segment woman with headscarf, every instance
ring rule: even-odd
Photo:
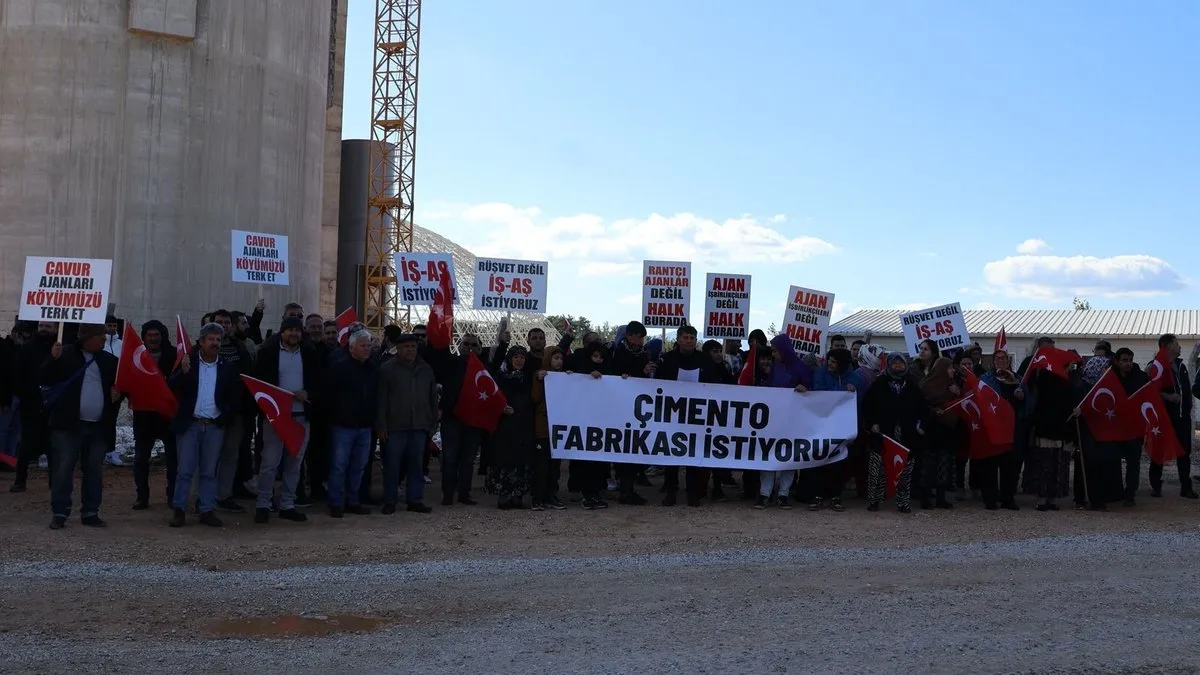
[[[1078,397],[1072,382],[1080,380],[1076,364],[1071,364],[1067,380],[1040,368],[1023,382],[1031,411],[1029,419],[1032,437],[1029,453],[1034,456],[1033,464],[1038,470],[1038,511],[1058,511],[1057,499],[1068,495],[1070,487],[1069,476],[1072,456],[1076,449],[1078,435],[1074,422],[1070,419]]]
[[[953,486],[953,472],[958,441],[958,416],[943,409],[960,395],[961,389],[953,383],[951,361],[943,356],[935,360],[920,383],[920,389],[925,399],[927,415],[925,446],[921,455],[921,507],[925,509],[934,508],[950,509],[954,507],[946,498],[947,490]],[[936,501],[930,499],[931,489]]]
[[[831,464],[805,470],[800,475],[807,484],[806,491],[810,500],[809,511],[819,511],[826,501],[831,509],[838,512],[845,511],[840,498],[844,484],[845,468],[843,461]],[[824,367],[817,369],[813,377],[813,391],[846,392],[854,393],[857,400],[862,394],[861,383],[856,369],[852,367],[852,352],[844,348],[830,350],[825,359]]]
[[[535,431],[531,381],[524,370],[529,353],[524,347],[516,346],[509,349],[497,373],[496,382],[508,403],[495,431],[487,438],[491,455],[487,473],[487,491],[498,496],[498,507],[503,510],[524,509],[523,497],[530,491],[530,467],[534,459]]]
[[[906,357],[897,351],[888,355],[886,372],[875,380],[862,396],[862,418],[867,434],[869,472],[868,511],[877,511],[885,496],[885,474],[882,455],[883,435],[887,435],[916,453],[922,444],[922,419],[925,403],[918,385],[910,374]],[[913,466],[911,456],[900,476],[895,494],[895,504],[901,513],[911,513],[910,498]]]
[[[1020,509],[1015,501],[1019,464],[1014,447],[1010,447],[1004,452],[984,459],[972,460],[971,475],[977,480],[985,506],[989,511],[1001,508],[1014,511]],[[992,368],[980,378],[982,382],[993,389],[1013,407],[1014,411],[1019,409],[1024,399],[1024,393],[1012,369],[1011,358],[1006,351],[1001,350],[993,354]]]
[[[1108,452],[1110,445],[1096,441],[1087,424],[1078,419],[1080,410],[1076,407],[1072,415],[1081,447],[1074,459],[1074,483],[1075,503],[1078,508],[1086,507],[1096,511],[1108,511],[1107,504],[1113,485],[1121,486],[1122,480],[1119,457]],[[1085,396],[1100,380],[1111,366],[1111,357],[1097,348],[1096,354],[1088,359],[1082,369],[1078,389]]]
[[[869,472],[868,463],[869,451],[865,426],[861,424],[862,416],[860,411],[860,424],[859,435],[851,445],[849,461],[846,468],[849,475],[854,478],[857,497],[865,500],[868,495]],[[859,400],[861,409],[862,395],[872,386],[885,364],[886,353],[882,346],[868,342],[860,346],[856,362],[857,366],[855,371],[859,380],[858,389],[860,393]]]

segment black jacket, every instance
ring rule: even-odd
[[[0,407],[11,407],[15,394],[18,348],[11,336],[0,340]]]
[[[625,342],[621,342],[614,347],[611,360],[613,374],[620,376],[627,376],[641,378],[648,377],[644,370],[650,359],[649,352],[645,348],[636,353],[630,350]]]
[[[178,411],[172,423],[172,430],[182,434],[194,420],[199,386],[199,374],[201,370],[199,347],[194,347],[188,356],[191,364],[188,372],[177,371],[169,377],[168,382],[178,402]],[[239,391],[242,387],[239,374],[235,365],[218,357],[217,378],[215,393],[215,403],[219,413],[216,424],[222,428],[228,420],[229,416],[237,412],[240,399]]]
[[[676,348],[664,353],[660,364],[655,374],[655,379],[677,381],[681,370],[699,370],[699,382],[717,384],[722,383],[719,371],[715,369],[716,365],[709,356],[698,349],[690,353],[685,354]]]
[[[377,410],[376,397],[379,372],[379,366],[375,361],[368,359],[362,363],[352,358],[336,358],[324,373],[325,383],[322,389],[326,399],[325,416],[331,426],[357,429],[373,427]]]
[[[40,386],[42,382],[42,365],[48,360],[55,338],[36,335],[32,339],[22,346],[16,354],[16,364],[13,375],[13,394],[19,398],[23,414],[34,414],[42,409],[42,401]]]
[[[460,354],[454,354],[448,349],[430,349],[422,355],[433,369],[438,383],[442,386],[440,407],[443,412],[453,412],[460,396],[466,373],[467,358]],[[495,374],[504,360],[507,348],[503,349],[498,346],[490,350],[490,358],[483,365]],[[486,349],[480,357],[481,361],[489,355]]]
[[[259,349],[254,365],[255,377],[273,385],[279,386],[279,370],[281,343],[277,333],[266,340]],[[323,366],[316,353],[310,345],[303,340],[300,345],[301,359],[304,371],[303,376],[304,391],[308,394],[309,402],[304,405],[306,413],[311,415],[313,401],[318,398],[318,388],[322,380]]]
[[[897,440],[910,446],[918,442],[917,425],[925,415],[925,399],[920,387],[912,376],[905,375],[903,388],[898,391],[892,387],[893,381],[889,374],[884,373],[878,377],[863,395],[861,403],[862,426],[868,430],[874,425],[878,425],[882,434],[891,436],[898,425],[901,430],[901,438]]]
[[[75,377],[53,404],[48,415],[48,425],[50,429],[69,431],[79,427],[80,400],[85,374],[81,374]],[[66,345],[59,359],[47,358],[41,368],[41,383],[48,387],[67,381],[85,365],[85,358],[82,351],[75,345]],[[88,367],[99,367],[103,392],[104,407],[101,420],[107,419],[115,413],[115,406],[110,396],[115,383],[118,359],[109,353],[101,351],[93,355],[95,363]]]

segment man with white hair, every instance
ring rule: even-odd
[[[326,382],[323,390],[328,396],[327,416],[331,434],[331,460],[328,481],[328,500],[330,517],[342,518],[345,513],[364,515],[371,514],[370,509],[359,502],[361,482],[371,448],[372,430],[375,413],[376,391],[379,367],[371,357],[372,345],[370,332],[360,329],[350,335],[347,346],[348,358],[334,360],[326,371]]]

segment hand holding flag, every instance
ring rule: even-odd
[[[290,455],[294,457],[298,456],[305,440],[305,429],[291,414],[296,397],[286,390],[258,379],[245,375],[240,375],[247,389]]]
[[[130,408],[135,411],[154,412],[165,419],[173,420],[178,410],[178,403],[156,361],[146,349],[140,338],[130,323],[126,323],[121,352],[119,359],[114,390],[128,395]]]

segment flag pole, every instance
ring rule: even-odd
[[[1075,421],[1078,449],[1080,461],[1080,467],[1084,482],[1084,489],[1085,501],[1089,507],[1092,506],[1088,484],[1084,454],[1079,420],[1077,417]]]

